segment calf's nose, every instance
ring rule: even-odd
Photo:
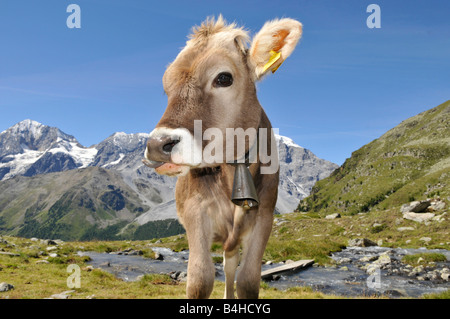
[[[175,145],[181,141],[179,139],[175,139],[169,136],[162,136],[158,137],[152,137],[148,140],[147,145],[147,159],[154,161],[166,162],[170,162],[171,153]]]

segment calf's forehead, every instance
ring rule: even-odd
[[[220,71],[226,71],[242,75],[243,71],[246,69],[245,64],[245,53],[234,40],[232,32],[221,32],[211,36],[208,40],[202,43],[193,43],[189,41],[176,58],[167,68],[163,78],[163,84],[167,94],[173,89],[179,89],[179,85],[183,85],[193,81],[201,82],[203,80]]]

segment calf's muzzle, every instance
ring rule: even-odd
[[[144,162],[147,166],[154,168],[158,167],[165,163],[171,162],[171,153],[174,146],[180,142],[180,140],[171,138],[170,136],[159,136],[157,137],[150,137],[147,144],[146,152]]]

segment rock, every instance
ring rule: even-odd
[[[450,281],[449,280],[450,273],[441,273],[441,278],[446,281]]]
[[[182,271],[182,273],[181,271],[177,278],[178,281],[182,282],[186,282],[187,280],[187,272]]]
[[[272,275],[272,281],[279,281],[277,280],[281,279],[281,275],[277,274],[273,274],[275,275]]]
[[[51,253],[50,252],[49,257],[55,258],[58,257],[58,254],[56,253]]]
[[[332,219],[341,218],[341,215],[339,213],[336,213],[328,215],[324,218],[328,219]]]
[[[0,251],[0,255],[5,255],[14,256],[16,257],[21,255],[19,254],[10,252],[6,252]]]
[[[53,240],[47,239],[42,241],[42,242],[48,246],[51,245],[57,245],[57,242]]]
[[[446,206],[446,203],[444,201],[440,200],[434,200],[433,202],[432,200],[430,207],[428,207],[432,209],[432,211],[437,211],[444,210]]]
[[[391,263],[391,259],[387,254],[384,254],[380,255],[378,259],[373,263],[375,263],[381,266],[383,266]]]
[[[376,256],[365,256],[359,259],[360,262],[368,262],[373,261],[378,259],[378,257]]]
[[[71,290],[67,291],[57,294],[52,295],[50,298],[51,299],[68,299],[73,292],[75,292],[75,290]]]
[[[36,261],[36,264],[49,264],[49,261],[47,260],[43,260],[45,259]]]
[[[420,213],[408,212],[403,214],[403,218],[406,219],[418,222],[426,222],[432,219],[435,215],[434,213]]]
[[[429,237],[423,237],[418,240],[423,241],[426,243],[429,243],[432,239]]]
[[[177,280],[179,276],[181,273],[181,271],[174,271],[173,273],[172,271],[169,275],[172,279]]]
[[[143,255],[143,251],[139,250],[132,250],[128,252],[127,255]]]
[[[405,204],[401,206],[400,212],[405,213],[411,212],[418,213],[426,211],[427,208],[431,205],[431,201],[429,200],[425,200],[423,201],[415,201],[408,203],[410,204]]]
[[[1,282],[3,283],[0,283],[0,292],[4,292],[14,289],[14,286],[11,284],[5,282]]]
[[[412,227],[400,227],[398,228],[397,229],[397,230],[402,232],[403,231],[411,231],[416,229]]]
[[[338,262],[338,264],[347,264],[352,262],[353,261],[349,258],[341,258]]]
[[[155,252],[155,253],[154,255],[156,260],[164,260],[164,256],[160,253],[159,252]]]
[[[58,247],[54,246],[50,246],[45,249],[48,251],[52,251],[58,249]]]
[[[348,241],[348,246],[366,247],[372,246],[376,246],[378,245],[374,242],[366,238],[360,238],[356,239],[352,239]]]
[[[374,274],[379,268],[380,270],[380,266],[378,264],[374,263],[370,264],[368,264],[366,268],[366,273],[370,275]]]
[[[347,266],[342,266],[344,267],[339,268],[339,270],[344,271],[348,271],[349,270]]]

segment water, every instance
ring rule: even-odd
[[[444,254],[447,258],[447,262],[437,263],[437,268],[441,269],[445,267],[450,268],[450,251],[440,249],[438,250],[414,249],[394,249],[379,247],[348,247],[340,252],[334,253],[331,257],[338,262],[344,260],[338,267],[311,267],[305,270],[281,276],[280,280],[270,282],[271,286],[281,289],[285,289],[296,286],[310,286],[315,290],[330,294],[349,296],[374,296],[385,295],[391,297],[412,297],[416,298],[425,294],[442,292],[450,289],[450,283],[442,280],[418,280],[416,276],[409,276],[392,273],[392,269],[401,269],[404,264],[400,263],[401,258],[407,254],[411,254],[436,252]],[[389,252],[389,256],[393,261],[389,270],[384,269],[380,269],[371,276],[357,266],[365,264],[358,261],[363,257],[378,257],[385,252]],[[347,267],[348,270],[342,270],[341,267]]]
[[[424,294],[441,292],[450,289],[450,283],[442,280],[419,280],[414,276],[408,276],[403,273],[393,273],[393,269],[401,269],[404,264],[400,263],[401,258],[406,254],[415,254],[425,252],[436,252],[444,254],[447,258],[446,262],[437,263],[436,268],[441,269],[445,267],[450,268],[450,251],[445,250],[407,249],[398,248],[394,249],[379,247],[348,247],[340,252],[334,253],[331,257],[341,264],[337,267],[322,267],[314,266],[299,271],[282,273],[278,280],[268,281],[270,286],[283,290],[298,286],[309,286],[320,292],[345,296],[363,296],[386,295],[390,297],[419,297]],[[189,255],[189,251],[174,252],[166,248],[154,247],[153,250],[163,255],[165,260],[155,260],[136,256],[89,252],[82,252],[93,260],[89,262],[94,267],[103,269],[126,281],[133,281],[138,280],[140,276],[151,273],[164,274],[187,271],[187,262]],[[384,253],[388,253],[392,261],[388,269],[379,269],[370,277],[365,271],[359,268],[362,264],[359,260],[364,256],[376,258]],[[216,280],[224,281],[223,269],[221,264],[216,264]],[[262,265],[262,270],[273,268],[280,264]],[[342,270],[344,266],[349,270]]]

